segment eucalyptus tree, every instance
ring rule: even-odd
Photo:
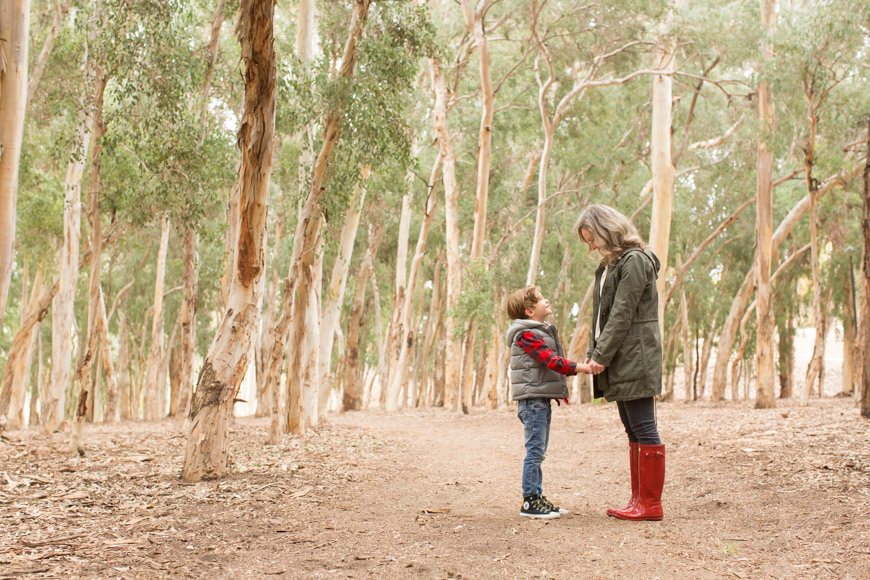
[[[30,9],[30,0],[1,0],[0,5],[0,82],[0,146],[2,150],[0,157],[0,323],[2,323],[7,301],[13,266],[18,176],[27,98]]]
[[[239,205],[236,248],[227,311],[206,358],[194,395],[182,476],[187,482],[222,476],[227,467],[228,425],[235,396],[250,363],[249,357],[260,318],[260,302],[264,285],[266,238],[266,220],[274,142],[277,83],[277,69],[274,45],[274,0],[264,3],[252,0],[243,0],[240,7],[238,33],[245,69],[245,106],[238,137],[241,162],[238,181]]]

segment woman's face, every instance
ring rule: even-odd
[[[599,251],[599,246],[596,241],[595,237],[591,230],[582,227],[581,232],[581,236],[587,244],[591,250],[595,251]]]

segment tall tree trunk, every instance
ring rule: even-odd
[[[745,312],[755,286],[755,266],[754,263],[747,273],[741,286],[732,302],[728,315],[724,323],[717,345],[717,355],[713,379],[712,392],[711,396],[713,401],[719,401],[724,399],[727,380],[727,369],[733,344],[740,321]],[[775,256],[779,247],[807,211],[810,204],[810,195],[799,200],[781,222],[773,234],[772,239],[771,259]],[[826,180],[818,190],[817,200],[837,185],[843,185],[847,179],[857,174],[858,169],[849,169]]]
[[[99,350],[106,382],[106,406],[104,418],[104,422],[116,422],[120,418],[118,406],[118,389],[115,368],[112,362],[108,330],[109,324],[107,317],[104,296],[100,288],[100,292],[97,315],[98,330],[100,345]]]
[[[275,1],[257,2],[253,0],[241,0],[238,34],[245,71],[245,106],[238,137],[241,160],[238,185],[240,196],[237,251],[226,313],[209,350],[200,374],[190,413],[191,420],[182,475],[184,481],[196,481],[222,476],[228,466],[228,423],[232,413],[233,401],[249,366],[251,349],[260,320],[259,306],[264,286],[266,223],[274,141],[277,73],[273,34]]]
[[[166,385],[161,382],[161,369],[164,358],[164,318],[163,314],[164,292],[164,284],[170,227],[169,219],[165,216],[161,219],[161,233],[155,270],[156,270],[150,347],[145,381],[145,399],[144,408],[146,421],[153,421],[161,419],[164,414],[165,391]]]
[[[194,224],[185,222],[183,229],[182,239],[183,253],[183,294],[180,314],[182,323],[181,340],[181,382],[176,403],[176,414],[184,417],[188,416],[194,385],[194,362],[196,347],[196,316],[198,309],[198,280],[200,264],[197,250],[198,235]],[[217,0],[212,19],[209,45],[207,51],[209,58],[205,76],[200,91],[200,99],[198,104],[200,123],[203,129],[201,140],[205,139],[207,126],[206,119],[208,108],[208,95],[218,58],[220,33],[224,20],[224,8],[226,0]]]
[[[11,402],[12,384],[15,374],[14,370],[21,365],[20,360],[25,357],[27,349],[31,342],[31,333],[34,326],[42,321],[47,312],[52,300],[59,290],[59,284],[56,280],[51,288],[40,298],[35,307],[29,313],[26,319],[21,324],[10,346],[0,388],[0,431],[2,431],[6,421],[6,416]]]
[[[180,315],[181,319],[180,374],[181,378],[175,403],[176,416],[187,417],[193,390],[195,349],[196,343],[196,315],[198,308],[198,287],[199,259],[197,249],[197,233],[194,227],[185,225],[183,232],[183,280],[182,299]]]
[[[860,308],[858,309],[861,321],[861,343],[862,349],[858,363],[862,368],[860,385],[861,389],[860,410],[861,416],[870,420],[870,119],[868,119],[867,148],[863,173],[863,208],[862,223],[863,245],[862,276],[863,298]]]
[[[774,320],[771,299],[772,293],[771,274],[773,211],[773,175],[774,155],[767,142],[773,139],[774,123],[774,109],[771,87],[766,81],[760,83],[758,88],[759,102],[759,115],[761,123],[757,153],[757,190],[755,263],[757,331],[756,359],[758,376],[755,408],[775,408],[774,381]],[[769,61],[773,56],[772,44],[776,21],[775,0],[760,0],[762,23],[766,30],[762,49],[764,62]]]
[[[384,228],[382,226],[369,233],[369,244],[354,281],[356,287],[347,325],[347,333],[342,383],[343,387],[342,410],[347,411],[358,410],[362,409],[363,389],[360,383],[361,374],[359,371],[360,349],[360,333],[366,290],[371,269],[379,247]]]
[[[273,238],[273,249],[271,261],[267,265],[267,271],[270,277],[267,291],[266,308],[264,315],[263,327],[258,340],[257,375],[256,412],[257,417],[270,416],[272,403],[272,384],[269,379],[268,375],[270,371],[271,355],[275,339],[278,290],[280,279],[276,264],[282,245],[284,233],[284,216],[280,214],[275,225],[275,234]]]
[[[849,295],[845,301],[841,319],[843,326],[843,343],[842,384],[842,395],[847,396],[852,396],[855,384],[855,350],[857,338],[857,319],[855,310],[854,295],[855,294],[853,269],[850,256],[849,279],[847,285],[850,290]]]
[[[130,366],[131,360],[129,352],[129,329],[125,314],[119,311],[118,333],[119,341],[118,368],[118,385],[119,413],[120,419],[126,421],[134,418],[135,407],[132,398],[130,375]]]
[[[340,318],[346,290],[349,268],[366,194],[366,183],[369,172],[366,168],[363,172],[361,183],[357,184],[355,193],[348,210],[340,238],[339,252],[333,265],[323,313],[323,320],[321,326],[318,382],[318,406],[322,416],[327,410],[328,403],[335,381],[331,374],[333,345],[335,337],[339,330]]]
[[[707,373],[708,372],[709,362],[711,356],[716,328],[716,322],[714,318],[712,325],[704,336],[704,344],[699,365],[700,369],[698,383],[699,399],[703,399],[703,395],[705,390]]]
[[[811,246],[811,263],[813,294],[813,309],[815,328],[815,337],[812,357],[809,363],[800,396],[800,400],[802,407],[807,404],[814,383],[818,382],[820,395],[822,391],[822,359],[824,351],[825,325],[822,309],[822,294],[819,259],[818,224],[816,212],[818,196],[817,182],[813,179],[814,151],[818,119],[813,108],[814,100],[811,92],[808,96],[808,118],[810,131],[805,154],[805,174],[808,194],[810,198],[809,211],[809,223]]]
[[[653,202],[649,241],[653,251],[660,260],[661,266],[656,283],[659,296],[664,296],[666,287],[671,222],[674,200],[673,188],[675,173],[672,157],[672,76],[665,74],[653,75],[652,100],[652,120],[650,140],[651,146],[651,164],[653,184]],[[664,45],[665,40],[660,38],[659,61],[659,70],[674,71],[675,45]],[[665,300],[659,300],[658,314],[660,333],[664,336],[664,316]]]
[[[398,396],[406,382],[408,373],[410,349],[413,338],[417,333],[412,323],[413,298],[415,294],[421,265],[426,251],[426,245],[437,202],[434,192],[440,164],[440,154],[436,159],[431,172],[427,187],[428,193],[414,254],[411,263],[411,268],[404,291],[405,296],[399,320],[398,347],[398,355],[393,365],[388,393],[386,410],[391,411],[397,408]]]
[[[317,340],[307,353],[303,348],[315,335],[309,325],[314,314],[319,319],[317,276],[318,253],[308,250],[318,248],[321,240],[322,211],[320,207],[320,199],[325,190],[324,179],[333,148],[338,141],[343,112],[337,109],[328,111],[323,130],[323,141],[312,170],[308,193],[298,218],[290,264],[290,270],[285,285],[285,294],[279,319],[271,363],[272,367],[279,366],[284,357],[287,331],[291,330],[287,394],[284,430],[301,435],[312,418],[317,416],[317,409],[303,407],[306,402],[316,405],[316,393],[306,393],[305,401],[297,392],[303,388],[305,369],[310,369],[317,358]],[[363,33],[371,0],[355,0],[347,39],[345,43],[338,78],[347,79],[354,77],[357,61],[357,45]]]
[[[691,393],[693,370],[694,366],[693,363],[691,350],[690,327],[688,317],[688,310],[689,306],[685,294],[684,288],[681,288],[680,314],[681,324],[681,338],[683,357],[684,393],[686,401],[692,400],[692,391]]]
[[[434,116],[434,126],[440,149],[445,197],[445,209],[447,260],[447,286],[445,307],[448,312],[445,327],[446,348],[443,405],[450,410],[458,410],[460,401],[459,385],[462,360],[462,342],[454,336],[459,323],[454,310],[460,298],[462,272],[459,237],[459,216],[458,209],[459,191],[456,176],[456,159],[451,138],[447,124],[448,93],[440,62],[436,59],[430,59],[430,68],[435,95]]]
[[[435,343],[438,325],[443,312],[442,303],[441,272],[443,260],[439,251],[435,259],[435,267],[432,282],[432,291],[427,318],[422,337],[422,348],[418,351],[419,355],[415,367],[416,381],[418,385],[417,406],[424,406],[431,402],[427,395],[430,390],[431,380],[431,374],[429,370],[431,366],[431,354]]]
[[[21,325],[25,330],[22,336],[22,350],[20,354],[12,358],[14,368],[8,364],[4,374],[11,373],[12,379],[9,389],[9,398],[8,411],[4,410],[3,403],[0,401],[0,415],[6,414],[10,428],[20,428],[24,426],[24,406],[33,352],[36,324],[25,325],[28,318],[38,307],[38,301],[44,290],[43,272],[41,267],[35,275],[30,293],[30,297],[21,313]],[[22,300],[26,294],[26,289],[22,290]]]
[[[779,359],[779,368],[780,398],[791,398],[793,391],[794,346],[794,317],[792,312],[788,311],[781,324],[779,330],[779,341],[778,345]]]
[[[383,387],[381,394],[381,401],[382,407],[389,412],[394,411],[400,406],[398,401],[401,384],[394,380],[401,350],[401,342],[404,338],[406,329],[404,315],[405,305],[411,302],[408,296],[407,260],[410,234],[411,211],[410,204],[411,194],[408,190],[403,196],[397,243],[395,281],[387,338],[387,361],[388,367],[387,380]],[[410,190],[412,183],[409,179],[408,188]]]
[[[28,106],[39,86],[44,68],[52,51],[59,32],[64,17],[68,11],[70,4],[70,0],[64,0],[57,2],[54,6],[54,16],[51,24],[49,28],[41,50],[29,76],[27,94],[27,104]]]
[[[314,58],[316,47],[316,5],[315,0],[299,0],[297,20],[296,49],[297,57],[303,62],[308,63]]]
[[[0,146],[2,150],[0,157],[0,325],[4,316],[13,266],[19,160],[21,151],[27,96],[30,0],[0,0],[0,78]]]
[[[484,16],[491,3],[487,0],[481,0],[476,10],[472,10],[470,0],[461,0],[466,27],[473,37],[478,50],[479,74],[481,86],[480,96],[481,106],[481,119],[479,129],[474,224],[471,248],[469,259],[473,263],[482,257],[486,228],[494,110],[494,92],[491,76],[489,42],[484,27]],[[463,412],[468,413],[472,403],[471,398],[475,383],[472,365],[476,355],[475,348],[478,323],[472,318],[467,328],[466,351],[464,357],[466,362],[463,374],[462,405]]]
[[[37,327],[36,337],[37,353],[37,371],[35,384],[31,389],[31,396],[29,412],[29,419],[28,423],[31,428],[40,424],[39,403],[45,399],[43,395],[45,388],[45,380],[47,377],[44,372],[43,332],[41,323]]]
[[[102,115],[104,91],[109,77],[99,65],[95,68],[94,81],[93,131],[91,142],[89,177],[89,201],[88,216],[91,232],[91,247],[88,302],[88,324],[85,344],[80,344],[79,348],[85,350],[81,365],[77,370],[79,385],[69,444],[70,453],[81,453],[82,426],[90,406],[95,404],[90,386],[92,369],[99,345],[99,308],[102,301],[101,277],[102,231],[100,215],[102,138],[106,130]]]

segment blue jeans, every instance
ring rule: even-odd
[[[522,479],[522,492],[524,497],[535,495],[542,495],[542,474],[541,465],[545,458],[549,438],[551,419],[551,400],[547,398],[531,398],[518,401],[518,416],[524,426],[526,455],[523,466]]]

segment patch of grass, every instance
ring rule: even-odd
[[[739,548],[735,542],[731,541],[722,542],[717,539],[717,544],[719,551],[726,555],[732,555],[736,554]]]

